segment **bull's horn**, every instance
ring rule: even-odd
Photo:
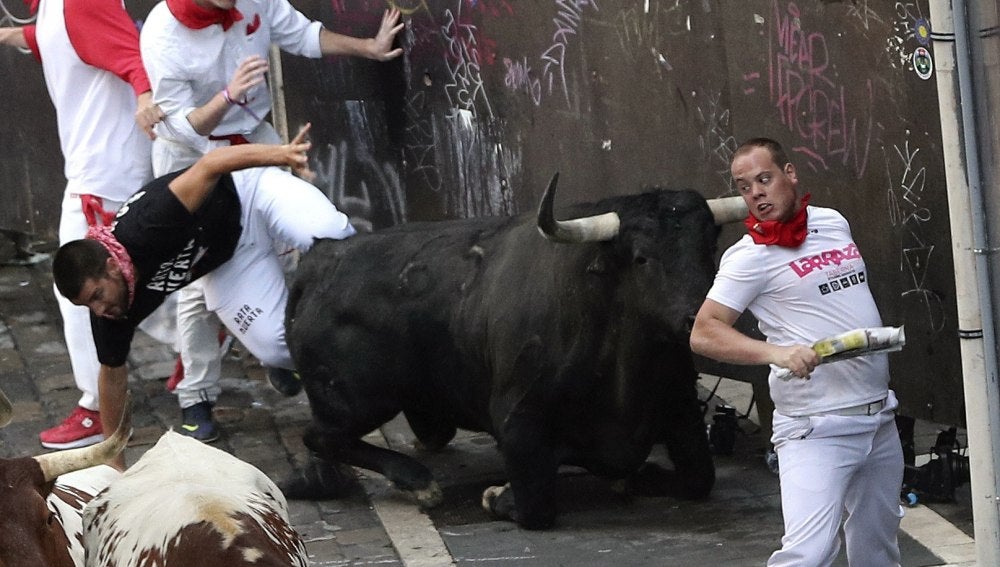
[[[743,220],[749,214],[747,206],[742,197],[727,197],[707,200],[708,205],[713,214],[716,224],[720,225]]]
[[[555,189],[558,179],[558,173],[554,173],[540,203],[537,218],[538,229],[544,237],[553,242],[572,243],[606,241],[613,239],[618,234],[620,226],[620,218],[616,213],[611,212],[593,216],[561,221],[555,219],[553,209]]]
[[[118,455],[126,446],[129,438],[131,427],[131,399],[127,397],[122,418],[115,432],[110,438],[89,447],[65,450],[33,457],[40,465],[46,481],[53,481],[60,475],[105,463]]]
[[[4,427],[9,424],[12,418],[13,410],[11,403],[2,390],[0,390],[0,428]]]

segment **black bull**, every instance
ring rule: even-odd
[[[458,428],[488,432],[498,441],[510,484],[484,492],[484,507],[527,528],[551,527],[555,517],[554,486],[560,464],[578,465],[607,478],[637,480],[657,493],[687,498],[705,498],[713,485],[715,473],[696,392],[696,374],[688,344],[689,324],[712,282],[718,227],[706,201],[696,193],[660,190],[571,207],[565,214],[583,218],[610,212],[597,232],[551,216],[555,176],[535,220],[531,215],[407,224],[341,241],[320,241],[303,258],[291,289],[287,312],[288,343],[311,403],[313,420],[304,442],[321,460],[304,483],[287,487],[293,497],[334,496],[339,490],[335,462],[378,471],[424,506],[438,504],[442,495],[429,470],[410,457],[359,440],[402,411],[422,446],[433,449],[447,445]],[[668,471],[645,463],[653,445],[663,443],[676,470]],[[594,242],[553,242],[582,236]]]

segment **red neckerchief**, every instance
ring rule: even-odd
[[[127,251],[121,243],[119,243],[112,232],[110,227],[97,225],[89,227],[86,234],[86,238],[95,240],[104,246],[112,258],[114,258],[118,264],[122,275],[127,285],[129,296],[129,306],[130,308],[134,300],[136,281],[134,267],[130,257]]]
[[[223,10],[216,8],[205,8],[196,4],[194,0],[166,0],[170,11],[180,23],[191,29],[201,29],[219,23],[226,32],[234,23],[243,19],[242,13],[234,7],[228,10]]]
[[[773,221],[758,221],[751,213],[744,221],[748,233],[757,245],[776,245],[791,248],[796,248],[802,244],[807,234],[807,215],[806,208],[812,194],[807,194],[801,198],[801,209],[787,222]]]
[[[23,0],[25,5],[29,7],[29,12],[32,16],[37,13],[38,6],[39,4],[39,0]]]

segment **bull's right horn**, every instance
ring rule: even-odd
[[[9,424],[12,418],[13,410],[11,403],[2,390],[0,390],[0,428],[4,427]]]
[[[126,446],[130,435],[131,425],[131,407],[130,398],[126,398],[122,418],[115,432],[110,438],[92,446],[39,455],[34,458],[40,465],[46,481],[53,481],[60,475],[105,463],[117,456]]]
[[[712,213],[716,224],[720,225],[743,220],[749,213],[747,205],[742,197],[727,197],[723,198],[711,199],[706,201]]]
[[[540,233],[550,241],[564,243],[574,243],[607,241],[616,237],[620,228],[620,219],[617,213],[611,212],[593,216],[561,221],[555,219],[553,209],[555,189],[558,179],[558,173],[554,173],[540,203],[537,218],[537,226]]]

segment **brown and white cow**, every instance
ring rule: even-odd
[[[119,453],[127,443],[127,427],[122,425],[111,439],[90,447],[15,459],[0,459],[0,567],[78,567],[83,565],[82,528],[81,509],[98,493],[121,474],[106,465],[93,466],[110,459]],[[10,423],[12,409],[9,399],[0,391],[0,428]]]
[[[171,431],[166,434],[113,484],[90,503],[84,511],[84,539],[87,566],[114,567],[157,567],[306,566],[308,561],[302,540],[290,525],[285,497],[262,471],[222,451]]]

